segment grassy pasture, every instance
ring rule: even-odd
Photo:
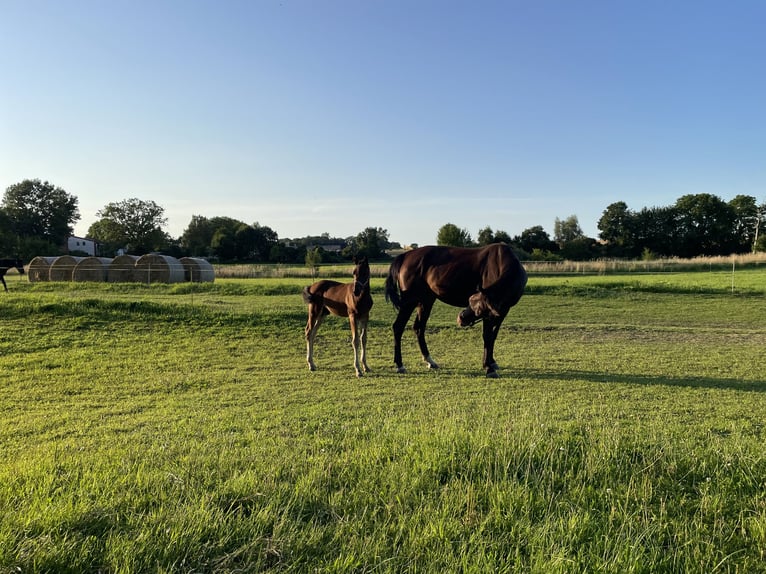
[[[437,304],[430,322],[429,343],[440,370],[425,370],[410,331],[402,342],[407,375],[396,375],[392,362],[392,309],[382,298],[382,278],[374,281],[368,377],[354,378],[348,324],[329,318],[318,333],[315,374],[306,369],[303,333],[306,313],[299,294],[306,279],[223,279],[211,285],[30,284],[11,276],[8,294],[0,293],[0,378],[0,572],[766,572],[766,369],[766,269],[741,271],[635,275],[531,276],[527,293],[502,327],[495,354],[503,369],[499,381],[482,377],[480,327],[463,330],[455,325],[457,309]]]

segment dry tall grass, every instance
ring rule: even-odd
[[[608,259],[589,261],[527,261],[523,262],[527,271],[532,274],[599,274],[624,273],[655,273],[712,270],[729,270],[733,267],[740,268],[766,265],[766,252],[725,256],[701,257],[691,259],[673,258],[661,258],[650,260],[626,260]],[[262,264],[214,265],[216,278],[301,278],[312,279],[350,276],[353,267],[350,263],[321,265],[316,269],[295,264]],[[389,264],[385,262],[370,265],[372,277],[385,277],[388,271]]]

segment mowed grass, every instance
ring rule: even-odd
[[[766,271],[751,270],[732,273],[693,273],[672,275],[531,277],[526,295],[507,317],[495,349],[503,377],[492,381],[481,374],[481,328],[460,329],[455,322],[458,309],[437,304],[429,326],[429,343],[440,370],[425,369],[410,330],[404,336],[405,376],[393,372],[391,328],[394,312],[382,296],[382,279],[374,282],[369,358],[372,374],[354,378],[349,331],[345,320],[329,317],[318,334],[314,374],[305,365],[303,279],[221,280],[212,285],[159,286],[9,283],[10,293],[0,293],[0,377],[0,572],[766,572],[766,379],[762,352],[766,343]]]

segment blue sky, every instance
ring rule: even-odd
[[[230,217],[271,227],[282,237],[328,234],[345,238],[371,226],[387,229],[392,242],[430,244],[443,224],[451,222],[475,235],[486,225],[513,235],[538,224],[552,234],[555,219],[576,215],[585,233],[596,238],[598,220],[608,204],[624,200],[632,209],[669,204],[687,193],[713,193],[726,201],[741,193],[766,201],[766,2],[759,0],[531,0],[527,1],[235,0],[0,0],[0,188],[33,178],[47,180],[78,197],[82,217],[74,231],[83,236],[102,206],[133,197],[155,201],[165,208],[169,234],[179,237],[194,215]]]

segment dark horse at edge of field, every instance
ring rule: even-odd
[[[313,358],[314,341],[318,330],[325,316],[329,314],[349,318],[354,354],[354,366],[357,377],[361,377],[363,373],[370,371],[366,361],[367,326],[373,302],[370,292],[370,270],[367,256],[359,258],[354,258],[353,283],[342,283],[331,280],[320,280],[302,290],[303,298],[308,307],[308,319],[305,330],[305,335],[307,346],[307,362],[310,370],[315,372],[316,368]]]
[[[0,259],[0,282],[1,280],[5,291],[7,292],[8,290],[4,277],[6,273],[9,269],[14,268],[18,271],[19,274],[24,274],[24,270],[23,263],[21,259],[16,258],[14,259]]]
[[[498,243],[479,248],[462,248],[439,246],[426,246],[399,254],[391,264],[385,284],[385,296],[399,312],[393,324],[394,342],[394,361],[399,373],[406,372],[402,362],[401,337],[412,313],[417,307],[417,314],[413,326],[423,359],[430,368],[438,368],[429,353],[425,338],[426,325],[436,299],[457,307],[466,307],[458,314],[457,323],[465,328],[482,319],[484,349],[483,364],[487,377],[497,377],[498,366],[494,358],[494,347],[499,329],[510,308],[520,300],[527,282],[527,273],[509,245]]]

